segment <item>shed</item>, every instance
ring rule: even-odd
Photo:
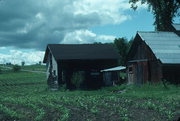
[[[128,60],[127,64],[128,68],[128,81],[129,83],[142,84],[148,82],[159,82],[163,79],[164,81],[164,79],[171,82],[172,83],[176,83],[174,84],[180,83],[180,75],[179,77],[180,71],[180,38],[177,33],[171,32],[137,32],[135,38],[128,54],[127,60]]]
[[[180,36],[180,24],[172,24],[172,32],[174,32]]]
[[[121,75],[120,75],[123,71],[125,74],[126,67],[122,66],[119,66],[115,67],[102,70],[101,71],[103,74],[103,81],[105,85],[106,86],[110,86],[114,84],[122,84],[125,80],[125,78],[120,78]]]
[[[102,86],[103,84],[102,78],[102,74],[100,73],[100,69],[101,70],[115,66],[117,66],[118,59],[119,57],[118,53],[111,44],[49,44],[47,46],[43,62],[46,63],[47,67],[47,72],[48,84],[50,88],[59,88],[61,85],[66,84],[67,88],[71,89],[75,87],[72,83],[72,78],[74,73],[80,73],[81,75],[84,79],[83,84],[82,84],[84,88],[98,88]],[[53,75],[54,79],[51,75]]]

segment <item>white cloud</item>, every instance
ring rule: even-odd
[[[5,50],[7,48],[5,47],[0,47],[0,50]]]
[[[66,35],[64,38],[64,40],[60,43],[73,44],[77,44],[90,43],[99,42],[106,43],[113,42],[113,41],[115,38],[115,36],[107,35],[97,35],[94,33],[88,30],[76,30],[78,31],[74,31],[67,34]]]
[[[13,64],[18,64],[20,65],[22,61],[24,61],[26,65],[35,64],[39,62],[39,61],[43,61],[44,53],[45,52],[40,51],[36,51],[26,52],[18,50],[9,50],[11,51],[7,54],[0,54],[0,63],[7,63],[11,62]]]
[[[62,41],[66,36],[70,36],[69,32],[75,32],[83,29],[87,29],[92,27],[109,24],[119,24],[131,18],[126,12],[126,10],[131,10],[130,5],[127,0],[25,0],[27,1],[21,0],[5,0],[0,6],[0,39],[1,46],[13,46],[21,48],[34,48],[44,50],[47,44],[52,43],[58,43]]]
[[[74,4],[73,4],[75,8],[74,15],[89,15],[96,14],[98,15],[100,20],[100,24],[118,24],[130,18],[130,16],[124,14],[124,11],[130,9],[130,6],[127,0],[94,0],[77,0],[79,1],[75,1]]]
[[[116,37],[115,36],[107,35],[99,35],[98,37],[97,35],[96,41],[99,42],[106,43],[113,42]]]
[[[23,50],[18,50],[12,49],[9,53],[5,52],[7,50],[6,46],[11,47],[24,48],[28,49],[31,48],[41,50],[45,50],[46,44],[57,43],[77,43],[112,42],[116,36],[108,35],[98,35],[89,30],[89,28],[102,25],[111,24],[119,24],[131,18],[126,12],[126,11],[131,9],[128,0],[4,0],[0,6],[0,43],[0,63],[9,62],[16,63],[20,64],[22,60],[28,64],[32,64],[36,63],[41,60],[41,62],[44,55],[43,51],[37,51],[27,52]],[[148,6],[140,6],[139,5],[140,9]]]

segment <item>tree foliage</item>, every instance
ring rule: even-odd
[[[23,67],[25,65],[25,61],[22,61],[21,64]]]
[[[13,65],[12,71],[13,70],[15,72],[19,72],[21,69],[22,68],[18,65]]]
[[[83,72],[74,72],[72,78],[72,80],[71,81],[74,86],[77,86],[75,87],[79,89],[84,80],[84,78],[83,74],[84,76]]]
[[[127,55],[132,42],[132,41],[127,42],[129,41],[125,38],[117,38],[114,40],[114,44],[117,49],[120,56],[120,59],[119,64],[121,65],[125,65],[126,63],[126,57]]]
[[[0,66],[0,75],[2,72],[2,68]]]
[[[171,30],[171,25],[173,21],[173,18],[177,16],[180,16],[180,0],[129,0],[129,3],[131,3],[131,7],[135,10],[136,10],[138,6],[136,4],[137,2],[141,2],[141,4],[146,4],[146,2],[149,6],[149,11],[152,11],[153,14],[155,19],[154,26],[155,24],[155,29],[158,31],[167,31]]]

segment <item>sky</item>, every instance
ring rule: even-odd
[[[24,60],[26,65],[35,64],[43,60],[44,54],[47,44],[78,44],[100,42],[104,43],[111,42],[116,38],[125,37],[129,40],[134,37],[137,31],[153,31],[154,29],[153,23],[154,19],[152,13],[147,11],[148,6],[138,3],[139,8],[135,11],[131,9],[128,0],[0,0],[0,63],[5,63],[10,62],[13,64],[20,64]],[[180,23],[180,19],[175,17],[175,22]]]

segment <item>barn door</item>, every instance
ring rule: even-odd
[[[91,84],[92,88],[97,89],[101,87],[103,82],[102,81],[102,75],[99,70],[97,70],[93,69],[92,71],[91,69],[90,76]]]
[[[128,67],[128,82],[129,84],[133,84],[134,82],[134,76],[133,65],[132,65]]]

